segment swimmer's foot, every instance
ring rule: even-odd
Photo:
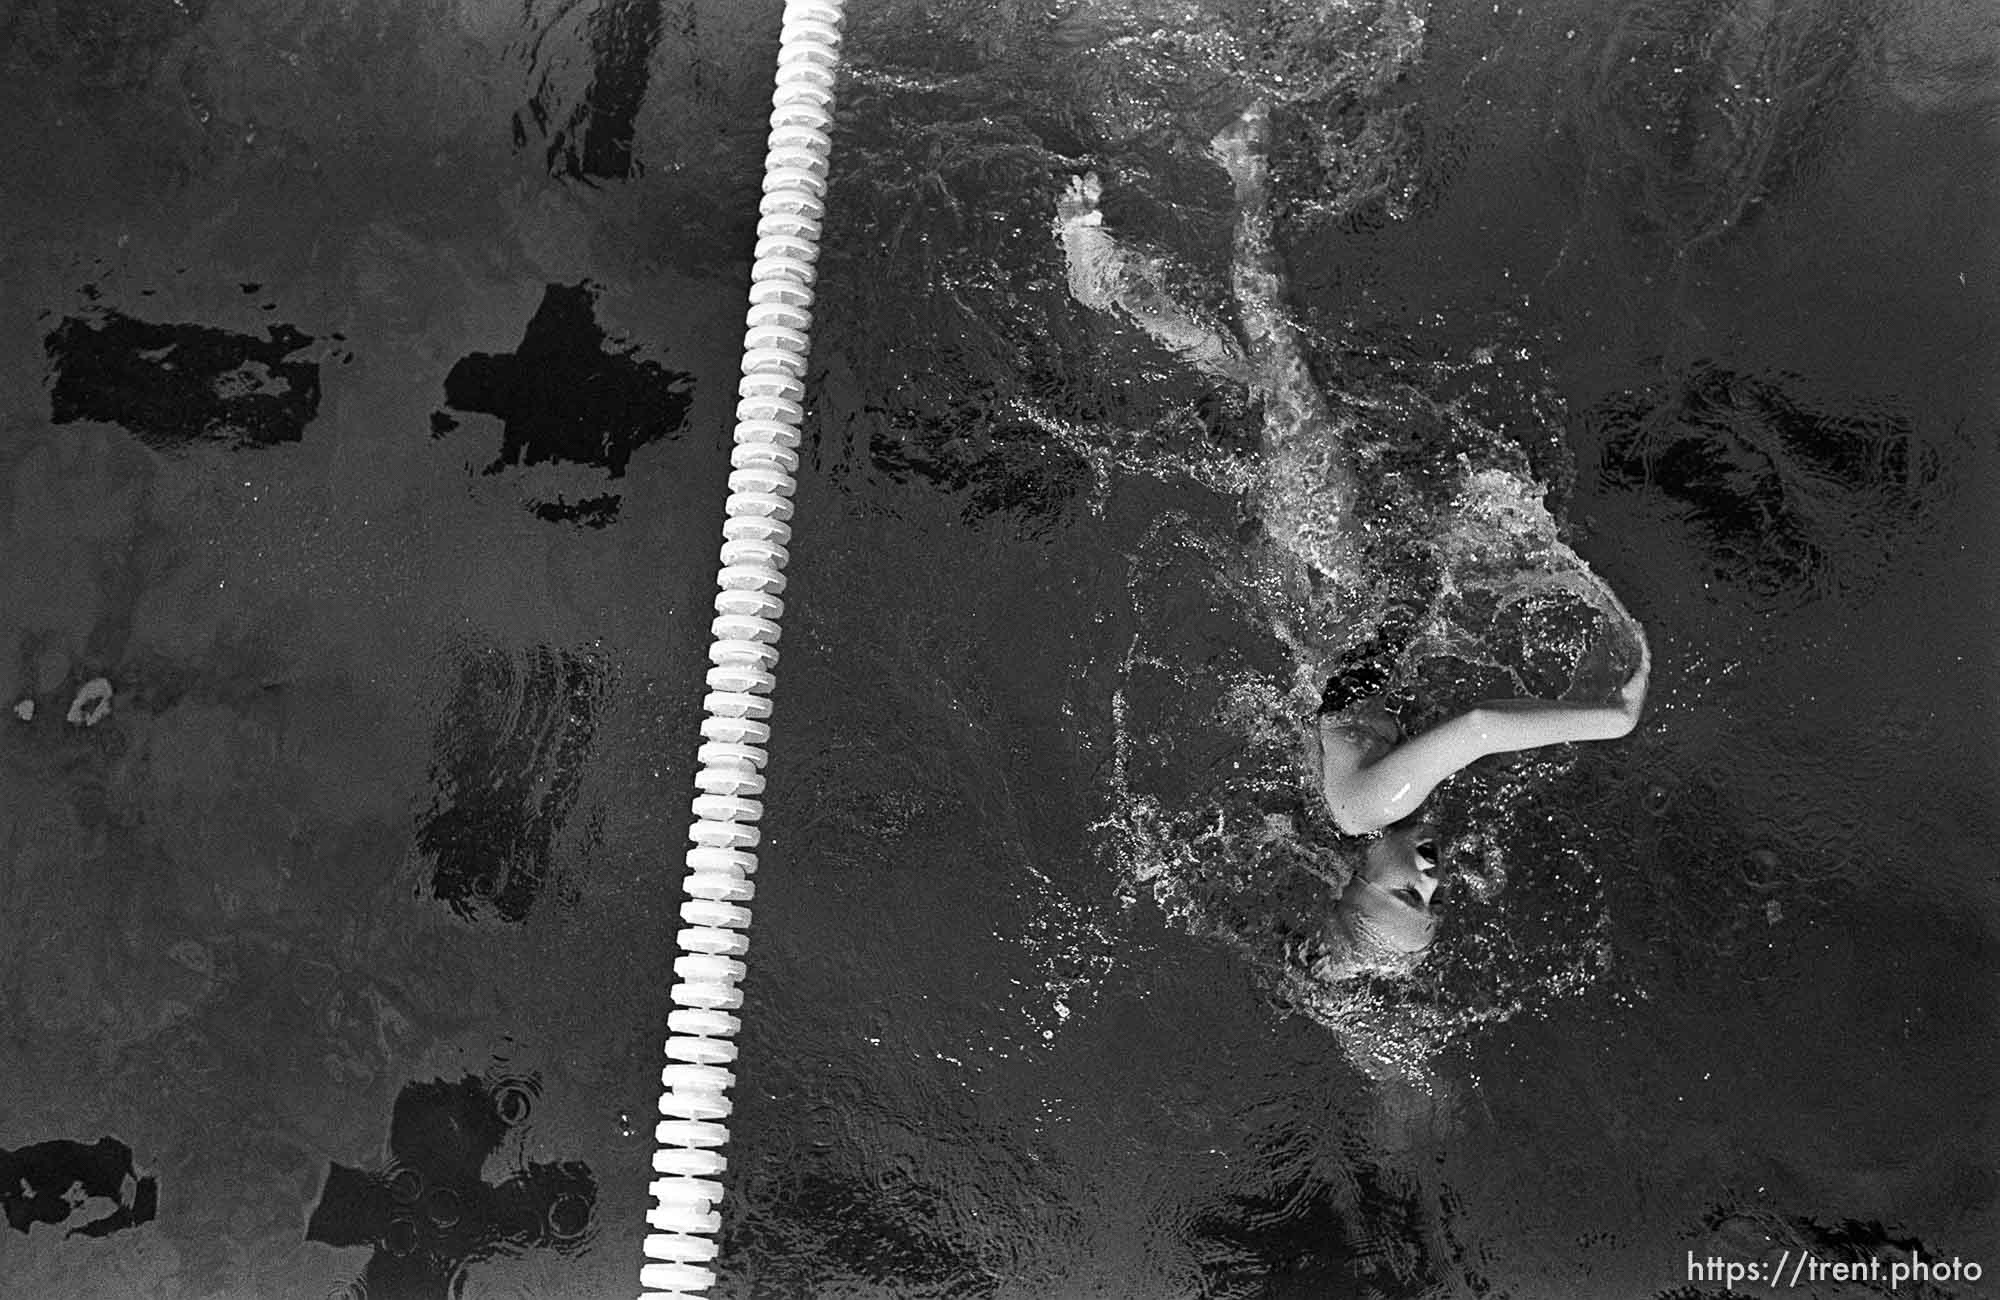
[[[1265,170],[1269,130],[1269,110],[1266,104],[1259,102],[1245,110],[1239,118],[1214,136],[1210,144],[1210,153],[1229,174],[1239,188],[1261,185]]]
[[[1102,214],[1099,208],[1102,190],[1101,182],[1095,171],[1072,177],[1063,193],[1057,200],[1057,223],[1059,233],[1073,226],[1099,226],[1102,222]]]
[[[1114,237],[1102,227],[1103,217],[1098,205],[1103,189],[1095,171],[1072,177],[1056,204],[1055,236],[1063,248],[1071,293],[1080,303],[1097,311],[1111,311],[1116,302],[1115,284],[1124,261]]]

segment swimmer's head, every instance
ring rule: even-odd
[[[1435,828],[1425,821],[1402,822],[1371,843],[1338,900],[1327,936],[1328,954],[1321,960],[1343,969],[1408,970],[1432,943],[1437,922],[1430,903],[1439,885],[1440,841]]]

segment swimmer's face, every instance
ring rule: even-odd
[[[1440,843],[1435,828],[1425,822],[1400,824],[1369,846],[1364,862],[1342,894],[1337,908],[1349,918],[1363,918],[1370,930],[1399,951],[1418,952],[1428,946],[1435,919],[1429,904],[1439,884]]]

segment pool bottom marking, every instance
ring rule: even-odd
[[[595,318],[595,288],[586,281],[570,286],[549,284],[516,352],[501,354],[474,352],[454,364],[445,379],[445,407],[431,416],[432,437],[441,438],[461,427],[455,412],[494,416],[502,421],[501,448],[477,474],[487,477],[549,465],[535,480],[525,506],[540,519],[602,529],[617,518],[620,496],[606,492],[575,499],[539,486],[544,477],[561,487],[575,486],[576,474],[559,474],[563,464],[599,470],[603,481],[621,479],[637,449],[681,433],[693,404],[693,376],[635,357],[638,348],[607,346],[607,336]]]
[[[83,1209],[89,1199],[103,1198],[116,1203],[112,1210],[69,1229],[63,1236],[101,1238],[155,1220],[158,1207],[157,1177],[136,1172],[130,1147],[114,1138],[105,1137],[90,1145],[63,1138],[0,1151],[0,1207],[10,1228],[27,1235],[36,1224],[62,1225]]]
[[[393,1104],[389,1136],[390,1164],[373,1172],[331,1162],[308,1224],[305,1240],[339,1247],[370,1246],[375,1250],[359,1278],[358,1294],[407,1300],[439,1300],[463,1292],[462,1273],[479,1260],[532,1249],[573,1256],[589,1245],[598,1187],[590,1166],[581,1161],[527,1162],[499,1183],[484,1182],[481,1171],[509,1135],[527,1122],[540,1089],[538,1078],[489,1080],[467,1075],[453,1082],[442,1079],[404,1085]]]
[[[107,310],[65,319],[45,337],[44,346],[56,373],[50,396],[52,424],[98,421],[120,425],[151,449],[171,453],[210,443],[237,450],[265,448],[303,440],[305,427],[317,416],[320,402],[319,364],[291,358],[315,340],[288,325],[271,326],[267,339],[204,325],[148,322]]]

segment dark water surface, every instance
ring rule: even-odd
[[[725,1212],[725,1295],[1029,1297],[1718,1296],[1721,1276],[1690,1278],[1687,1259],[1882,1261],[1884,1281],[1800,1281],[1794,1294],[1887,1295],[1886,1268],[1918,1256],[2000,1269],[2000,828],[1995,720],[2000,29],[1982,3],[854,3]],[[0,4],[0,1297],[620,1296],[635,1292],[742,297],[778,8],[732,0],[19,0]],[[1486,443],[1519,447],[1568,542],[1646,624],[1658,657],[1643,726],[1629,740],[1482,766],[1439,793],[1474,867],[1423,984],[1326,1017],[1287,996],[1285,921],[1326,906],[1325,885],[1282,865],[1315,851],[1291,752],[1301,671],[1366,643],[1372,622],[1304,625],[1295,593],[1269,579],[1256,415],[1239,393],[1070,300],[1051,235],[1054,197],[1073,172],[1104,176],[1107,221],[1158,251],[1188,296],[1226,314],[1230,206],[1206,138],[1254,97],[1277,103],[1273,183],[1314,365],[1412,483],[1449,481]],[[1380,669],[1437,710],[1491,682],[1481,674],[1575,671],[1556,656],[1554,605]]]

